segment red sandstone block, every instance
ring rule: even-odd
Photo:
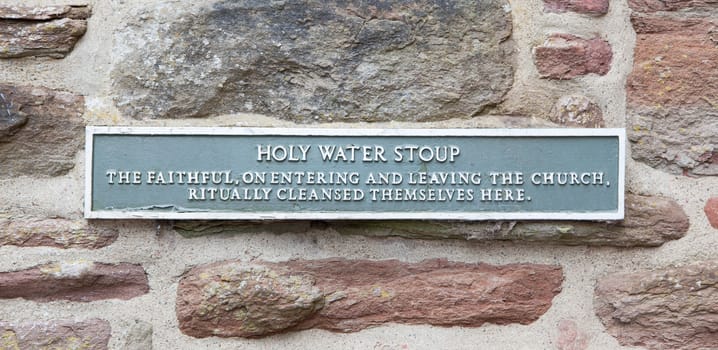
[[[715,31],[718,25],[718,21],[699,18],[675,18],[634,14],[631,20],[637,35],[633,70],[628,79],[627,86],[628,101],[630,105],[641,105],[660,108],[693,106],[705,108],[715,108],[714,96],[718,96],[718,47],[715,42]]]
[[[569,34],[553,34],[540,46],[534,48],[534,61],[541,77],[552,79],[571,79],[575,77],[592,73],[604,75],[610,70],[612,58],[612,49],[608,42],[600,38],[586,39]]]
[[[713,228],[718,228],[718,197],[711,197],[707,202],[704,208],[704,211],[710,223]]]
[[[279,263],[227,261],[197,267],[184,275],[178,286],[176,310],[180,329],[186,334],[196,337],[218,336],[223,337],[259,337],[285,331],[318,328],[339,332],[353,332],[384,323],[427,324],[442,326],[478,327],[487,322],[495,324],[521,323],[528,324],[536,320],[550,308],[554,296],[560,292],[563,278],[561,267],[557,266],[529,264],[514,264],[502,266],[460,263],[437,259],[414,263],[406,263],[393,260],[375,261],[335,259],[320,260],[297,260]]]
[[[633,69],[626,83],[629,139],[632,143],[632,157],[653,167],[677,174],[696,176],[718,176],[718,132],[718,47],[715,40],[718,21],[710,16],[699,16],[676,13],[649,14],[634,12],[630,18],[637,35]]]
[[[84,302],[107,299],[130,299],[149,292],[148,279],[144,270],[140,265],[126,263],[114,264],[105,264],[86,261],[73,261],[42,265],[24,270],[0,273],[0,298],[21,298],[42,301],[64,300]]]
[[[687,9],[715,8],[716,4],[715,0],[672,0],[668,1],[664,0],[629,0],[628,3],[630,8],[634,11],[648,13],[662,11],[674,11]]]
[[[604,15],[608,12],[609,6],[609,0],[544,0],[544,9],[546,12],[563,13],[569,11],[594,16],[599,16]]]

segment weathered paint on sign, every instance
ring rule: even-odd
[[[586,220],[619,220],[623,218],[624,156],[625,130],[619,129],[415,129],[410,130],[190,128],[87,127],[86,218],[230,219],[431,219],[476,220],[559,219]]]

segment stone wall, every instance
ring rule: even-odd
[[[300,349],[304,348],[351,349],[695,349],[718,345],[717,243],[718,215],[718,121],[718,6],[712,1],[503,0],[409,1],[100,0],[76,1],[8,0],[0,8],[0,349]],[[84,129],[86,125],[386,128],[537,128],[541,127],[626,128],[629,138],[626,165],[626,219],[618,222],[537,221],[511,222],[393,221],[294,221],[290,222],[83,220]]]

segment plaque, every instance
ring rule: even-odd
[[[425,219],[454,220],[622,220],[624,215],[625,129],[343,129],[97,127],[89,126],[86,131],[86,185],[85,214],[86,218],[125,219],[348,220]]]

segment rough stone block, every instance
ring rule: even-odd
[[[336,259],[320,260],[296,260],[280,263],[227,261],[197,267],[186,273],[179,283],[176,309],[180,328],[185,334],[197,337],[258,337],[284,331],[318,328],[339,332],[354,332],[369,327],[391,322],[397,323],[476,327],[485,323],[504,324],[516,323],[528,324],[534,321],[550,308],[553,297],[560,292],[563,277],[561,268],[557,266],[522,264],[498,266],[449,262],[445,260],[428,260],[418,263],[405,263],[394,260],[376,261]]]
[[[634,13],[631,19],[637,35],[633,70],[627,81],[628,129],[632,157],[651,166],[671,173],[697,176],[708,175],[713,176],[718,175],[718,70],[718,48],[715,37],[718,20],[700,17],[679,15],[649,15]]]
[[[24,247],[47,246],[61,248],[79,248],[98,249],[112,244],[118,238],[118,232],[116,228],[88,222],[84,220],[75,220],[56,218],[38,219],[16,218],[0,219],[0,246],[11,245]]]
[[[311,222],[296,226],[290,231],[283,229],[288,224],[274,223],[267,225],[214,221],[179,221],[174,223],[174,229],[184,236],[190,237],[222,233],[240,233],[264,231],[287,232],[304,231],[314,228],[320,229],[328,227],[340,233],[373,236],[396,236],[408,238],[433,239],[460,239],[484,241],[502,240],[528,242],[535,242],[570,245],[613,246],[625,247],[638,246],[659,246],[668,241],[678,239],[685,235],[689,227],[689,219],[683,210],[673,199],[657,196],[644,196],[628,193],[626,197],[626,220],[617,222],[543,221],[521,222],[512,221],[494,222],[420,221],[375,221],[359,222],[353,221]]]
[[[607,14],[609,7],[609,0],[544,0],[544,11],[548,12],[561,13],[569,11],[592,16],[601,16]]]
[[[584,350],[588,348],[588,344],[590,340],[590,336],[580,328],[580,327],[575,321],[568,319],[563,319],[559,321],[558,327],[557,350]]]
[[[339,232],[358,234],[386,236],[398,236],[420,238],[462,238],[470,240],[503,240],[529,242],[538,242],[569,245],[615,246],[623,247],[638,246],[659,246],[668,241],[683,237],[689,229],[689,220],[682,208],[674,200],[657,196],[645,196],[629,194],[626,198],[626,220],[615,222],[572,222],[568,221],[506,222],[482,222],[478,223],[462,222],[416,222],[412,223],[400,222],[372,222],[364,225],[357,223],[344,223],[343,228],[340,223],[332,226]]]
[[[23,176],[54,176],[63,175],[73,168],[76,152],[84,146],[84,122],[82,118],[84,111],[84,97],[65,92],[38,87],[0,84],[0,165],[0,178]]]
[[[715,0],[673,0],[669,1],[659,0],[629,0],[628,3],[630,8],[634,11],[646,13],[650,13],[662,11],[674,11],[692,9],[712,9],[716,8],[716,4]]]
[[[25,323],[7,322],[0,321],[0,349],[6,349],[10,350],[19,349],[37,350],[44,349],[71,349],[94,350],[106,350],[111,336],[111,328],[109,322],[99,319],[91,319],[82,322],[66,321],[32,322]]]
[[[140,265],[126,263],[114,264],[107,264],[84,261],[71,261],[42,265],[20,271],[0,272],[0,298],[22,298],[30,300],[44,301],[63,300],[85,302],[108,299],[120,299],[127,300],[145,294],[149,291],[148,279],[144,270]]]
[[[580,95],[567,95],[558,99],[551,112],[550,119],[552,122],[569,127],[597,128],[601,128],[605,126],[602,112],[599,106],[587,97]]]
[[[598,280],[595,292],[596,312],[610,334],[617,338],[623,346],[639,346],[649,349],[704,349],[715,348],[718,340],[718,261],[703,261],[680,267],[653,269],[630,273],[610,275]]]
[[[174,230],[184,237],[190,238],[216,234],[226,234],[249,233],[261,231],[265,231],[287,233],[300,233],[305,232],[313,228],[321,227],[326,228],[327,225],[321,225],[316,222],[304,221],[272,221],[268,222],[252,221],[229,221],[213,220],[209,221],[205,220],[184,220],[180,221],[175,221],[172,226]]]
[[[91,11],[89,7],[85,5],[61,5],[39,6],[32,7],[28,6],[22,6],[0,5],[0,19],[19,20],[36,20],[40,21],[64,18],[79,19],[86,19],[90,17]]]
[[[115,332],[116,336],[117,337],[121,338],[121,350],[153,350],[153,327],[151,323],[146,322],[139,320],[133,320],[122,325],[123,329]]]
[[[592,73],[600,75],[606,75],[611,68],[612,56],[612,49],[608,42],[599,38],[586,39],[570,34],[553,34],[540,46],[534,47],[534,61],[539,73],[542,78],[557,79],[572,79],[576,77]]]
[[[317,121],[423,121],[474,116],[486,108],[501,102],[513,83],[515,47],[510,39],[512,24],[508,4],[505,0],[415,1],[337,1],[297,0],[278,2],[219,0],[188,13],[178,10],[159,15],[151,12],[138,14],[140,18],[117,33],[117,57],[112,75],[117,105],[124,114],[137,118],[186,118],[238,112],[258,113],[302,123]]]
[[[88,6],[51,6],[37,7],[0,5],[0,58],[14,58],[30,56],[46,56],[56,58],[63,58],[73,49],[79,38],[83,36],[87,29],[87,18],[91,15]]]

